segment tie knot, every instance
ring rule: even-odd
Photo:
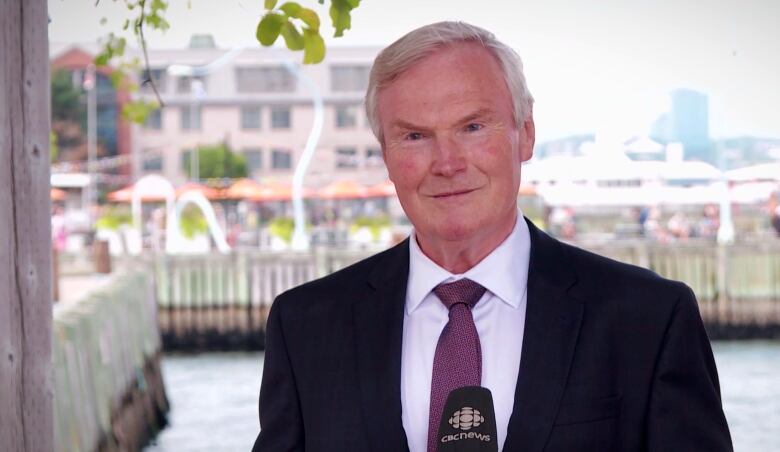
[[[463,303],[467,305],[471,308],[478,302],[486,290],[483,286],[469,279],[464,278],[451,283],[441,284],[434,288],[434,292],[449,310],[457,303]]]

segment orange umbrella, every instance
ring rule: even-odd
[[[369,192],[367,188],[352,181],[342,180],[330,184],[320,189],[317,193],[318,197],[322,199],[349,199],[364,198],[368,196]]]
[[[223,191],[221,197],[227,199],[251,199],[262,195],[264,192],[263,186],[251,179],[244,178],[233,183],[230,187]]]
[[[66,199],[67,197],[67,193],[63,190],[62,190],[55,188],[51,188],[50,192],[50,196],[51,200],[56,201],[62,201]]]
[[[134,188],[134,185],[130,185],[119,190],[112,192],[108,193],[107,198],[109,201],[116,202],[131,202]],[[141,201],[148,202],[156,202],[165,201],[165,197],[161,194],[150,194],[148,193],[141,196]]]
[[[367,197],[391,197],[396,195],[396,190],[393,182],[387,179],[386,181],[368,188],[367,191]]]
[[[217,199],[221,196],[218,190],[207,186],[202,184],[194,183],[190,182],[180,186],[174,191],[177,197],[181,196],[183,193],[193,191],[199,192],[203,194],[206,198],[210,200]]]
[[[293,196],[293,186],[281,183],[270,183],[263,186],[266,190],[263,199],[255,199],[259,201],[280,201],[291,200]],[[304,186],[303,191],[303,197],[307,198],[312,196],[312,191]]]
[[[228,199],[244,199],[254,201],[283,201],[292,199],[292,187],[288,185],[277,183],[263,185],[253,180],[245,178],[236,182],[222,193],[222,197]],[[310,191],[304,188],[304,196],[310,196]]]

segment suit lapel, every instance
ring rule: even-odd
[[[527,292],[527,307],[521,361],[513,408],[504,449],[508,451],[520,450],[526,452],[537,452],[543,449],[552,428],[566,382],[579,332],[583,308],[581,303],[568,295],[567,290],[577,281],[560,243],[540,231],[529,220],[528,224],[531,240],[531,248]]]
[[[408,239],[380,256],[369,276],[368,281],[369,289],[367,298],[354,301],[353,308],[357,367],[363,410],[363,418],[366,424],[368,441],[373,451],[388,450],[408,450],[407,440],[402,426],[400,382],[403,319],[409,263]]]

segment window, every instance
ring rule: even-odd
[[[150,82],[145,82],[150,79],[154,82],[155,86],[159,93],[165,93],[167,86],[167,73],[166,69],[154,68],[148,71],[144,70],[139,74],[139,83],[141,92],[148,93],[153,92]]]
[[[272,149],[272,169],[292,169],[292,158],[290,150],[280,149]]]
[[[257,130],[261,128],[261,111],[260,107],[254,106],[242,106],[241,109],[241,125],[242,129],[249,130]]]
[[[255,172],[262,169],[262,150],[259,148],[248,148],[243,151],[248,169],[250,173]]]
[[[144,128],[148,130],[162,130],[162,118],[161,111],[159,108],[151,112],[149,115],[148,115],[144,124]]]
[[[158,171],[162,171],[162,157],[158,155],[159,156],[152,156],[144,158],[143,163],[143,170],[149,172]]]
[[[336,148],[336,156],[335,165],[337,169],[355,169],[358,167],[357,150],[356,148],[350,148]]]
[[[367,89],[370,67],[365,65],[335,65],[330,67],[331,85],[331,90],[335,92],[362,92]]]
[[[380,148],[371,147],[366,149],[365,158],[365,167],[379,167],[384,166],[384,160],[383,162],[382,152]]]
[[[291,126],[290,107],[274,107],[271,111],[271,127],[274,129],[289,129]]]
[[[197,83],[193,83],[193,77],[187,76],[181,76],[177,78],[176,89],[177,94],[188,94],[193,93],[197,95],[201,95],[205,93],[206,87],[206,77],[195,77],[194,79]]]
[[[199,107],[192,108],[189,106],[185,106],[181,108],[181,130],[199,130],[201,127],[201,108]]]
[[[180,163],[181,169],[184,173],[189,174],[191,173],[191,162],[193,150],[191,149],[182,149],[180,156]]]
[[[356,108],[352,106],[340,106],[336,107],[335,126],[337,128],[354,128],[357,123],[357,115]]]
[[[239,93],[274,92],[294,92],[297,88],[296,79],[287,69],[281,66],[273,67],[238,67],[235,72],[236,80],[236,88]]]

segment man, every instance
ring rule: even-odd
[[[522,163],[532,156],[534,137],[532,99],[526,87],[519,56],[484,30],[464,23],[444,22],[416,29],[381,52],[373,65],[366,100],[367,113],[400,201],[415,229],[410,238],[397,246],[343,270],[280,295],[270,311],[260,405],[261,432],[254,446],[255,451],[435,451],[435,431],[448,390],[467,384],[490,388],[494,401],[499,451],[731,451],[730,437],[721,406],[716,368],[693,294],[684,284],[665,280],[648,271],[597,256],[553,240],[520,215],[516,205]]]

